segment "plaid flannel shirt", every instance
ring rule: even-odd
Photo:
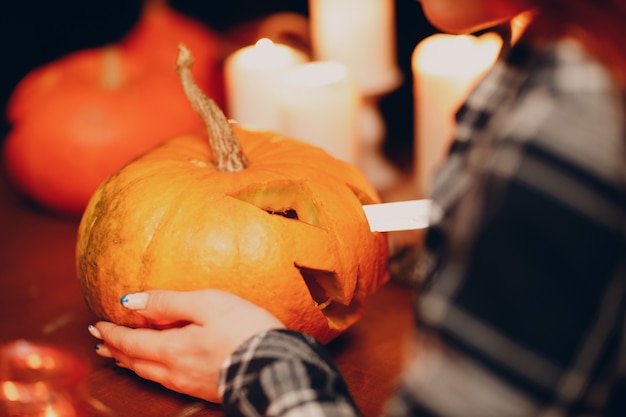
[[[603,68],[571,40],[563,40],[536,51],[522,40],[507,53],[472,93],[457,115],[458,131],[447,161],[438,171],[433,188],[434,209],[425,242],[424,277],[416,302],[417,336],[414,356],[408,357],[397,394],[388,402],[387,416],[495,417],[626,416],[626,387],[626,147],[624,93]],[[290,331],[273,331],[257,336],[240,348],[225,364],[220,381],[224,408],[228,416],[359,416],[343,380],[322,347],[309,337]]]

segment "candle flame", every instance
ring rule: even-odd
[[[255,47],[255,48],[259,48],[263,50],[267,50],[272,48],[276,45],[274,43],[271,39],[267,38],[261,38],[256,42]]]
[[[268,38],[261,38],[253,45],[251,45],[239,51],[240,57],[240,63],[243,67],[265,70],[275,70],[290,64],[294,61],[294,57],[303,61],[305,60],[301,53],[285,45],[275,43]]]
[[[514,17],[513,18],[510,23],[511,29],[511,43],[514,44],[519,40],[528,26],[531,22],[534,16],[535,12],[533,11],[528,11],[520,14]]]

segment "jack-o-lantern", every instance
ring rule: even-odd
[[[355,167],[334,158],[318,147],[271,132],[251,130],[229,124],[222,112],[193,82],[189,69],[191,61],[188,49],[181,46],[178,67],[185,91],[194,107],[206,124],[206,132],[174,138],[132,162],[106,180],[92,197],[80,223],[77,246],[77,267],[79,282],[88,307],[100,318],[134,327],[153,326],[141,316],[122,307],[118,300],[126,293],[152,289],[190,290],[216,288],[237,294],[269,310],[289,327],[311,334],[323,342],[330,341],[360,318],[368,295],[380,287],[388,277],[386,266],[388,254],[387,235],[370,231],[361,205],[380,201],[376,191]]]

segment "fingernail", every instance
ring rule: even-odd
[[[132,293],[124,295],[120,300],[120,303],[126,308],[133,310],[139,310],[144,309],[147,303],[148,295],[147,293],[143,293]]]
[[[94,337],[98,339],[102,339],[102,336],[100,332],[95,326],[91,325],[89,325],[88,328],[89,333]]]
[[[94,347],[94,349],[98,355],[105,357],[112,357],[112,355],[110,351],[105,345],[101,344],[96,344]]]
[[[125,368],[129,368],[122,363],[123,362],[118,361],[115,362],[118,367]]]

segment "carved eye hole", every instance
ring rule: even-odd
[[[281,211],[275,211],[268,209],[264,210],[269,213],[269,214],[282,216],[286,218],[297,220],[299,219],[298,214],[295,209],[288,209]]]
[[[249,203],[270,214],[281,216],[286,218],[303,222],[318,227],[323,227],[314,200],[308,187],[305,182],[283,181],[274,181],[274,182],[259,184],[252,184],[234,193],[230,194],[233,198]]]

